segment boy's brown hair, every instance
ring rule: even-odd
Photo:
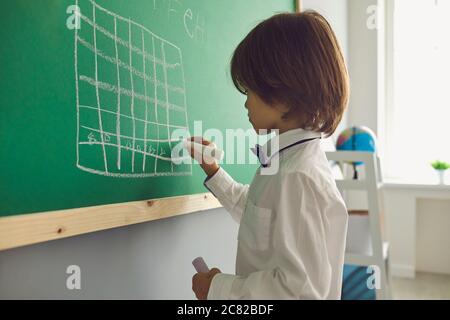
[[[238,46],[233,55],[231,63],[231,74],[234,84],[239,91],[245,94],[247,90],[253,91],[267,104],[281,104],[289,107],[289,112],[284,115],[285,118],[295,116],[302,120],[302,128],[325,133],[326,136],[331,136],[340,122],[349,100],[349,78],[342,52],[337,39],[330,25],[324,17],[315,11],[307,11],[300,13],[288,13],[278,14],[264,21],[254,28]]]

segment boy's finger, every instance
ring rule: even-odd
[[[217,273],[221,273],[221,270],[217,268],[213,268],[209,271],[208,276],[211,277],[217,274]]]
[[[192,136],[194,137],[190,137],[189,140],[192,141],[196,142],[197,143],[202,143],[204,141],[203,137],[199,136]]]
[[[208,145],[212,143],[211,142],[203,138],[204,137],[194,136],[196,137],[191,137],[189,140],[193,141],[197,143],[200,143],[204,145]]]

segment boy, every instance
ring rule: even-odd
[[[236,183],[218,164],[201,161],[201,165],[207,175],[205,185],[240,224],[236,265],[236,275],[223,274],[216,267],[208,273],[197,273],[193,278],[193,289],[198,299],[340,299],[348,215],[345,204],[336,186],[328,161],[320,144],[323,135],[331,136],[341,120],[348,102],[349,84],[347,69],[335,34],[324,17],[312,10],[301,13],[276,15],[255,27],[235,50],[231,64],[231,72],[234,83],[238,90],[248,96],[245,105],[251,123],[256,132],[263,129],[277,132],[279,148],[277,153],[279,168],[275,175],[262,175],[260,168],[249,186]],[[267,145],[256,149],[262,167],[270,166],[273,156],[268,155]]]

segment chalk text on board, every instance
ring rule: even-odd
[[[190,38],[199,42],[203,43],[206,39],[206,26],[205,19],[199,12],[187,7],[183,7],[182,1],[178,0],[153,0],[153,11],[162,9],[167,10],[167,16],[169,20],[173,18],[177,19],[181,16],[185,31],[186,35]]]
[[[187,34],[190,38],[198,40],[202,43],[205,39],[205,23],[204,19],[201,18],[200,14],[197,13],[195,17],[191,9],[190,8],[185,11],[184,18],[184,22],[185,30]]]

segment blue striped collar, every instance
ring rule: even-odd
[[[323,134],[319,132],[310,131],[299,128],[300,129],[296,129],[290,130],[279,135],[276,135],[273,137],[262,146],[258,144],[253,148],[251,150],[258,158],[262,166],[267,167],[272,157],[277,154],[296,145],[308,142],[309,141],[317,139],[322,139]],[[275,152],[269,152],[271,147]]]

